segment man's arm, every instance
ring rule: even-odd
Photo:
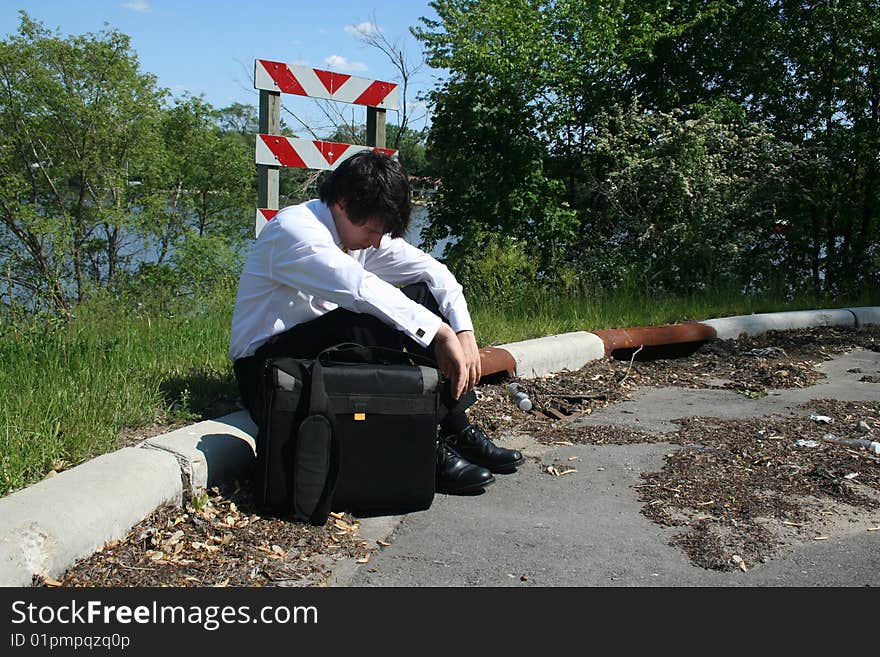
[[[481,375],[481,363],[472,322],[461,286],[447,267],[428,254],[402,239],[392,239],[386,235],[378,249],[372,249],[364,253],[364,267],[394,285],[405,285],[420,282],[425,283],[437,301],[441,312],[450,322],[450,331],[441,336],[439,331],[435,344],[438,361],[444,373],[452,382],[452,388],[457,398],[475,387]]]
[[[428,254],[400,238],[393,239],[389,236],[384,236],[379,249],[370,249],[363,252],[363,267],[393,285],[402,286],[415,283],[424,282],[437,301],[441,312],[447,319],[455,332],[470,331],[474,329],[462,288],[448,268]]]

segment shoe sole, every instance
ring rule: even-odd
[[[494,477],[485,482],[457,488],[441,487],[436,488],[436,493],[449,494],[466,494],[479,492],[496,481]]]
[[[499,466],[491,467],[484,465],[481,466],[496,474],[508,474],[514,472],[517,468],[525,463],[526,459],[524,457],[512,463]]]

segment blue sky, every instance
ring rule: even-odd
[[[245,0],[84,0],[1,0],[0,5],[0,33],[4,38],[18,29],[20,9],[49,28],[65,35],[101,31],[106,24],[130,36],[143,70],[157,75],[159,84],[177,94],[201,95],[218,108],[237,102],[257,105],[257,94],[250,83],[256,57],[299,64],[383,80],[396,81],[396,70],[380,51],[364,46],[353,34],[353,28],[375,22],[390,41],[400,40],[413,63],[421,60],[421,45],[409,33],[409,26],[420,24],[419,16],[437,17],[426,0],[331,0],[306,2],[299,0],[249,2]],[[318,129],[327,123],[313,100],[284,94],[282,104]],[[415,89],[430,89],[439,73],[425,67],[415,80]],[[337,105],[350,118],[362,122],[363,107]],[[388,122],[398,123],[397,115],[389,110]],[[297,130],[289,113],[282,118]],[[411,127],[422,128],[424,121]]]

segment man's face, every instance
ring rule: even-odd
[[[385,233],[383,222],[378,219],[369,219],[362,225],[353,224],[347,214],[343,204],[335,204],[332,211],[333,218],[343,246],[349,250],[359,250],[371,247],[378,248],[382,237]]]

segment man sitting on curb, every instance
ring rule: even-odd
[[[403,349],[432,358],[450,382],[441,402],[450,410],[441,424],[437,450],[437,491],[454,494],[476,493],[495,481],[492,473],[511,472],[525,461],[519,451],[496,447],[480,428],[470,423],[463,410],[475,401],[474,388],[481,376],[480,357],[462,287],[443,264],[403,240],[411,219],[410,185],[398,161],[377,152],[364,151],[342,162],[320,187],[320,199],[284,208],[262,230],[244,266],[235,303],[229,352],[244,405],[256,420],[258,386],[267,357],[313,358],[324,349],[342,342]]]

